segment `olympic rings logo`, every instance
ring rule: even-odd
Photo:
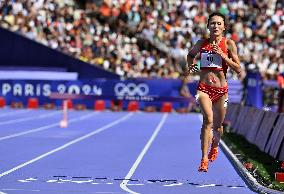
[[[134,95],[144,96],[148,94],[149,90],[149,88],[147,84],[141,83],[137,85],[134,83],[128,83],[127,85],[123,83],[117,83],[114,88],[115,94],[118,96],[136,96]]]

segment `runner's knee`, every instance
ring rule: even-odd
[[[222,137],[223,131],[223,126],[221,125],[217,127],[214,126],[213,128],[214,134],[216,132],[220,134]]]
[[[210,131],[213,126],[213,115],[211,116],[212,115],[207,115],[203,117],[203,124],[206,128],[210,128]]]

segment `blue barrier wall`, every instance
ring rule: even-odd
[[[262,151],[281,161],[284,161],[284,114],[277,113],[269,111],[265,111],[258,109],[254,107],[243,106],[239,104],[229,104],[225,120],[228,124],[229,122],[231,127],[231,132],[241,135],[249,142],[255,145]]]
[[[69,56],[58,51],[47,47],[41,44],[17,34],[2,28],[0,28],[0,40],[1,44],[0,49],[0,66],[19,66],[50,67],[61,67],[65,68],[70,72],[79,72],[79,79],[109,78],[115,79],[120,77],[115,74],[89,64]]]
[[[0,96],[5,97],[7,104],[14,102],[23,102],[26,106],[28,98],[33,97],[37,97],[41,105],[48,102],[53,101],[48,97],[52,93],[62,93],[84,95],[110,96],[170,96],[175,97],[179,96],[179,91],[181,84],[181,80],[167,79],[161,79],[151,80],[147,79],[127,80],[122,81],[115,79],[97,79],[95,80],[61,81],[52,81],[48,80],[44,81],[28,80],[0,80]],[[196,82],[187,84],[192,94],[195,95],[196,91]],[[78,100],[76,101],[86,104],[90,109],[93,105],[94,100]],[[160,107],[162,102],[141,102],[141,106],[148,105],[154,105]],[[174,103],[174,107],[178,107],[182,104],[178,102]]]
[[[95,79],[93,80],[61,81],[41,80],[0,80],[0,96],[5,97],[7,104],[20,101],[26,104],[29,97],[37,97],[41,105],[47,102],[50,102],[49,95],[52,93],[62,93],[84,95],[110,96],[141,96],[176,97],[180,96],[179,92],[181,85],[181,80],[175,79],[130,79],[126,80],[110,79]],[[229,101],[238,103],[240,102],[242,93],[239,93],[242,87],[240,82],[229,80],[229,95]],[[195,96],[196,92],[197,82],[188,83],[188,87],[192,95]],[[145,105],[153,105],[159,107],[161,106],[162,102],[153,101],[155,102],[141,102],[141,108]],[[175,108],[182,106],[186,106],[186,103],[176,102],[173,104]],[[93,104],[93,100],[89,100],[87,107],[92,108]],[[78,102],[87,104],[87,100],[77,100]]]

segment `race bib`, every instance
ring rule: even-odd
[[[222,68],[222,59],[220,55],[213,53],[208,52],[205,52],[201,53],[201,68],[203,67],[207,67]]]

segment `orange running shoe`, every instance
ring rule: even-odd
[[[210,162],[212,162],[216,160],[218,155],[218,147],[211,147],[210,151],[208,155],[208,158]]]
[[[200,172],[207,172],[208,170],[208,159],[203,159],[202,158],[201,163],[198,170]]]

